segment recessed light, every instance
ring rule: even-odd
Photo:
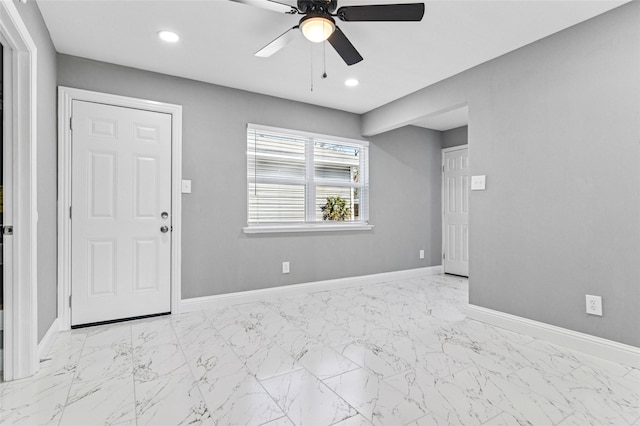
[[[178,41],[180,37],[175,33],[171,31],[163,30],[164,31],[159,31],[158,34],[159,38],[167,42],[174,43]]]
[[[345,85],[350,87],[354,87],[358,85],[359,83],[360,82],[356,79],[348,79],[345,81]]]

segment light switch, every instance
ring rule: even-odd
[[[191,180],[182,180],[182,193],[191,193]]]
[[[486,175],[477,175],[471,177],[471,190],[485,190],[486,186]]]

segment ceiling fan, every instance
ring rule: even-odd
[[[300,29],[304,36],[309,40],[317,43],[327,40],[348,65],[353,65],[363,60],[363,58],[341,30],[335,23],[335,17],[344,22],[421,21],[424,15],[425,7],[424,3],[369,5],[348,6],[337,8],[337,0],[298,0],[296,7],[270,0],[230,0],[239,3],[246,4],[277,12],[293,15],[297,14],[304,15],[297,25],[293,27],[255,53],[256,56],[269,57],[281,49],[295,38],[297,34],[295,30]]]

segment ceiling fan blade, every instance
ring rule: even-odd
[[[270,0],[229,0],[231,1],[270,10],[281,13],[290,14],[297,14],[297,9],[289,5]]]
[[[255,53],[255,56],[264,57],[269,57],[281,49],[295,39],[297,35],[296,31],[300,26],[294,26],[281,35],[277,38]]]
[[[339,8],[336,15],[343,21],[421,21],[424,15],[425,9],[424,3],[412,3],[408,4],[371,5],[353,6],[347,6]]]
[[[363,60],[362,56],[358,52],[342,31],[336,26],[335,30],[331,36],[327,40],[333,47],[342,58],[345,62],[349,66],[357,63]]]

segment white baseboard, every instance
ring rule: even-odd
[[[513,315],[470,304],[466,312],[468,318],[489,324],[512,331],[524,334],[591,355],[636,368],[640,368],[640,348],[620,343],[606,339],[567,329],[536,321]]]
[[[347,288],[367,284],[371,284],[442,274],[444,269],[440,266],[436,266],[361,276],[344,278],[275,287],[263,289],[185,299],[181,300],[179,312],[183,313],[213,308],[219,308],[235,304],[255,302],[275,297],[288,296],[330,290]]]
[[[53,322],[48,330],[45,334],[42,339],[38,345],[37,352],[38,360],[42,360],[46,357],[54,342],[58,332],[59,328],[58,317]]]

